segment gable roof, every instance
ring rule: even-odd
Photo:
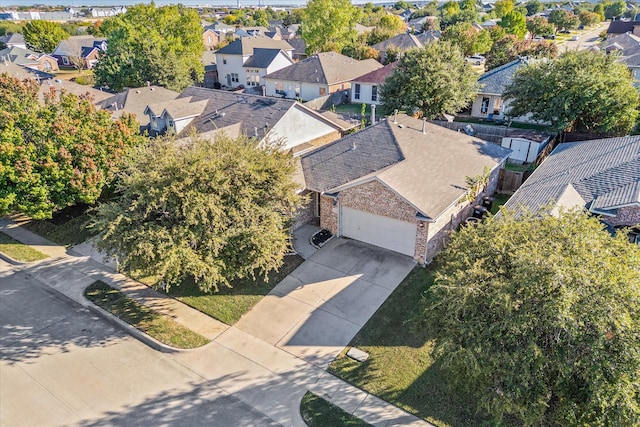
[[[107,40],[106,38],[96,38],[91,35],[83,35],[79,36],[72,36],[65,40],[61,41],[51,55],[64,56],[77,56],[84,57],[103,42]]]
[[[349,81],[356,77],[383,67],[380,63],[373,59],[369,59],[360,61],[334,52],[325,52],[314,55],[299,62],[269,74],[264,77],[267,78],[312,83],[328,84],[329,85],[341,82]]]
[[[492,169],[506,159],[511,150],[417,119],[399,113],[396,124],[389,118],[302,156],[301,162],[308,189],[320,192],[336,192],[373,179],[378,180],[416,208],[419,213],[431,219],[436,219],[450,206],[458,201],[467,190],[466,177],[482,174],[485,166]],[[421,132],[424,125],[425,133]]]
[[[415,48],[420,48],[424,45],[422,41],[415,35],[406,33],[402,33],[376,44],[371,47],[379,51],[386,51],[391,48],[397,49],[403,51]]]
[[[26,43],[24,38],[22,34],[18,33],[10,33],[0,37],[0,42],[1,42],[10,47],[12,46],[10,45],[26,45]]]
[[[534,172],[507,202],[504,207],[520,212],[524,207],[536,211],[553,201],[565,207],[572,207],[578,204],[597,213],[614,214],[617,207],[632,205],[640,206],[640,136],[631,136],[560,144],[551,154]],[[581,197],[571,199],[571,203],[567,203],[563,196],[570,187]]]
[[[381,68],[355,78],[351,81],[355,82],[368,83],[379,84],[383,84],[388,76],[392,74],[398,64],[398,60]]]
[[[244,55],[249,55],[253,54],[255,48],[259,48],[276,49],[285,51],[290,51],[294,49],[284,40],[278,40],[263,36],[253,36],[249,37],[243,37],[232,42],[226,46],[216,51],[217,54]]]
[[[516,71],[523,66],[529,63],[524,59],[520,58],[516,60],[503,65],[487,72],[479,77],[478,82],[481,86],[478,94],[489,94],[502,95],[504,92],[507,85],[511,82]]]
[[[148,124],[149,120],[145,112],[147,105],[154,105],[163,102],[167,102],[177,98],[180,94],[160,86],[153,85],[136,88],[130,88],[111,96],[98,104],[103,109],[111,111],[114,118],[119,117],[124,113],[134,114],[142,126]]]
[[[607,34],[621,34],[634,31],[634,27],[640,26],[640,21],[626,21],[618,20],[616,21],[612,21],[609,26],[607,30]]]
[[[2,61],[6,58],[8,61],[18,65],[27,65],[36,63],[43,56],[49,56],[49,55],[38,53],[29,49],[25,49],[18,47],[14,46],[0,50],[0,61]]]
[[[302,55],[306,54],[306,45],[305,41],[301,38],[293,38],[286,41],[292,46],[294,50],[293,51],[294,55]]]
[[[255,48],[252,54],[243,65],[243,67],[260,68],[267,68],[282,51],[283,56],[287,58],[291,64],[294,61],[280,49],[259,48]]]

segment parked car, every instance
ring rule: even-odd
[[[579,40],[579,36],[575,35],[571,37],[570,40],[571,41],[577,41]]]
[[[474,65],[482,65],[486,62],[486,58],[484,56],[478,55],[473,55],[465,58],[466,60]]]

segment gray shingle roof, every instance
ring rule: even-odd
[[[252,56],[247,59],[247,60],[243,65],[243,67],[258,68],[262,68],[266,69],[278,55],[282,51],[279,49],[259,48],[255,48]],[[283,53],[284,55],[288,57],[287,55]]]
[[[403,51],[411,49],[423,47],[423,42],[419,38],[412,34],[402,33],[391,38],[371,46],[375,49],[382,52],[386,51],[391,48],[397,49]]]
[[[320,192],[330,190],[396,163],[404,158],[386,120],[377,124],[324,146],[306,155],[302,155],[301,161],[308,189]]]
[[[43,54],[35,52],[31,50],[27,49],[23,49],[19,47],[11,47],[1,50],[0,51],[0,61],[2,61],[6,58],[10,62],[20,65],[31,64],[35,63]]]
[[[623,205],[640,204],[640,196],[637,191],[640,187],[640,136],[631,136],[560,144],[552,153],[535,171],[505,205],[506,208],[519,211],[524,207],[535,211],[552,202],[568,207],[563,201],[563,194],[571,187],[578,193],[584,203],[584,207],[602,211],[610,210]]]
[[[398,115],[396,124],[392,119],[385,120],[303,156],[301,160],[306,182],[309,188],[315,191],[337,192],[370,179],[378,180],[416,208],[421,214],[433,219],[437,218],[466,192],[466,177],[482,174],[485,166],[492,169],[509,156],[510,150],[442,127],[403,115]],[[421,132],[424,124],[426,133]]]
[[[527,65],[527,61],[523,59],[518,59],[494,69],[480,76],[478,82],[481,86],[479,93],[482,94],[489,94],[502,95],[504,92],[507,85],[511,82],[516,71],[523,66]]]
[[[79,56],[84,57],[95,47],[104,41],[106,41],[106,38],[96,38],[90,35],[85,35],[81,36],[72,36],[68,39],[61,41],[52,54],[58,56]]]
[[[269,98],[255,95],[241,94],[218,90],[195,87],[188,87],[180,94],[179,98],[191,97],[193,102],[204,100],[208,101],[201,115],[196,118],[180,135],[188,135],[193,127],[200,133],[240,123],[242,132],[247,135],[254,135],[256,127],[260,137],[263,137],[286,113],[297,101],[278,98]]]
[[[334,52],[325,52],[314,55],[299,62],[269,74],[265,78],[289,81],[305,82],[310,83],[333,84],[352,80],[354,78],[383,67],[380,63],[373,59],[359,61]]]
[[[286,51],[292,51],[293,49],[285,40],[277,40],[263,36],[251,37],[243,37],[230,43],[226,46],[216,51],[216,53],[222,54],[241,55],[251,55],[255,48],[263,48],[280,49]]]

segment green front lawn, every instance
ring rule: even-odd
[[[209,343],[208,339],[179,324],[167,316],[163,316],[126,296],[126,295],[102,282],[98,281],[90,285],[85,291],[85,295],[90,301],[157,340],[165,344],[178,348],[187,349],[199,347]]]
[[[72,246],[84,242],[96,234],[95,231],[86,228],[85,225],[89,219],[88,214],[84,213],[82,214],[61,220],[32,220],[20,223],[21,226],[53,242],[63,246]]]
[[[7,235],[0,232],[0,252],[2,252],[15,260],[23,262],[30,262],[44,259],[48,257],[48,256],[36,250],[13,239]]]
[[[255,280],[247,278],[233,282],[233,288],[221,287],[217,293],[203,293],[192,280],[187,280],[179,286],[175,286],[170,289],[169,294],[179,300],[208,315],[229,325],[233,325],[279,283],[283,279],[304,261],[299,255],[289,255],[284,257],[284,265],[276,272],[271,272],[268,276],[268,282],[257,276]]]
[[[336,406],[322,398],[308,391],[301,401],[300,411],[304,421],[310,427],[328,427],[332,426],[349,427],[365,427],[371,425]]]
[[[348,348],[329,366],[331,372],[351,383],[438,426],[479,426],[485,421],[474,413],[475,402],[462,394],[451,390],[448,386],[447,379],[433,355],[433,342],[429,333],[430,328],[428,324],[418,328],[417,319],[424,308],[423,296],[425,292],[433,283],[437,267],[434,263],[425,268],[417,267],[411,272],[350,343],[354,346],[370,354],[369,359],[363,364],[345,356]]]

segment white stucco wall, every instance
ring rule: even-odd
[[[381,104],[380,97],[380,86],[369,83],[365,83],[351,82],[351,103],[360,103],[373,104],[377,105]],[[378,94],[376,102],[371,100],[372,96],[373,86],[377,86]],[[356,84],[360,84],[360,95],[359,99],[355,99],[356,89]]]
[[[242,84],[245,85],[247,80],[245,71],[243,65],[247,58],[240,55],[236,55],[216,54],[216,61],[218,69],[219,82],[224,85],[229,85],[227,78],[231,73],[237,73],[239,77],[239,82],[230,83],[232,87]],[[226,64],[224,63],[226,59]]]
[[[295,106],[285,114],[271,130],[270,134],[274,139],[285,138],[285,149],[290,149],[298,145],[306,143],[337,131],[335,128],[323,121],[313,117],[301,107]]]

